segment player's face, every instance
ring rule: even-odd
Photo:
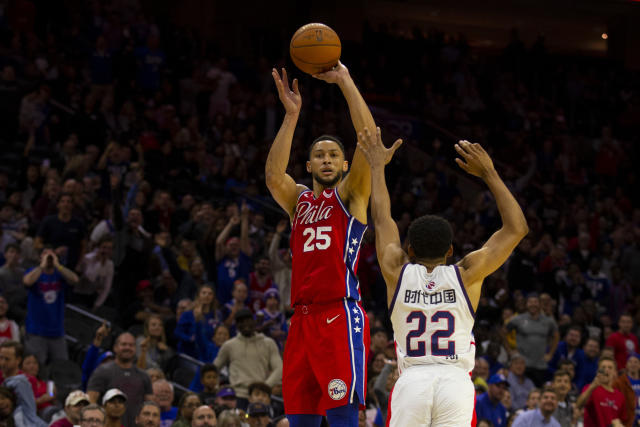
[[[344,160],[344,155],[338,144],[333,141],[319,141],[314,146],[311,153],[311,157],[307,164],[307,171],[311,173],[314,180],[326,187],[333,187],[341,180],[348,167],[348,163]]]

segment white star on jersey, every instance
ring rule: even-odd
[[[354,326],[354,331],[357,333],[361,332],[361,328],[357,326],[355,328]]]
[[[355,238],[353,238],[352,241],[352,245],[356,245],[358,244],[358,240]]]
[[[354,320],[356,324],[359,324],[360,319],[359,317],[355,317]]]
[[[353,310],[354,314],[358,314],[358,309],[354,307]]]
[[[350,255],[352,255],[354,251],[355,250],[351,247],[350,246],[348,250]]]

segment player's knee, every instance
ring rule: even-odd
[[[359,405],[357,402],[327,410],[327,419],[331,427],[358,427]]]

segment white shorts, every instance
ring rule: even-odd
[[[412,366],[404,370],[396,383],[392,392],[389,411],[390,417],[389,427],[465,427],[471,425],[474,407],[475,391],[469,373],[455,366],[437,364]]]

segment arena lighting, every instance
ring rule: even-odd
[[[607,40],[608,39],[608,35],[606,32],[604,34],[603,32],[601,36],[603,40]]]

